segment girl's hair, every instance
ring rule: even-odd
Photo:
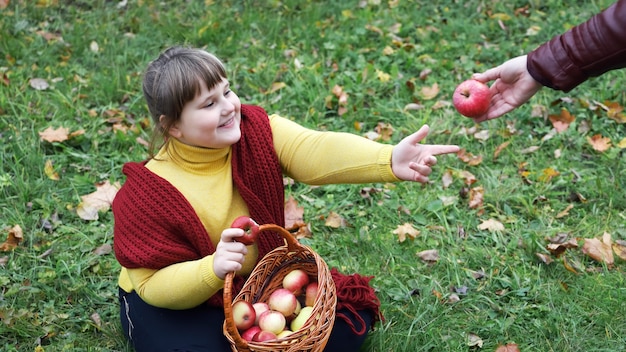
[[[166,143],[168,139],[168,132],[171,126],[180,120],[181,115],[184,105],[195,98],[201,89],[201,81],[210,90],[227,77],[224,65],[217,57],[201,49],[176,46],[167,49],[160,54],[158,58],[149,63],[143,78],[143,92],[155,127],[149,148],[150,158],[154,157],[155,145],[160,138]]]

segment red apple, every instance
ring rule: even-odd
[[[274,291],[270,295],[268,299],[268,304],[271,310],[277,311],[281,313],[286,317],[294,313],[297,307],[297,299],[295,295],[289,290],[283,288],[279,288]]]
[[[307,273],[303,270],[299,269],[294,269],[287,274],[283,279],[282,284],[283,288],[287,289],[296,295],[302,294],[302,290],[309,282],[309,277]]]
[[[313,306],[318,294],[318,287],[319,287],[317,282],[312,282],[307,285],[307,286],[305,290],[305,306]]]
[[[259,319],[259,327],[264,331],[268,331],[277,334],[281,332],[285,329],[286,324],[286,320],[284,315],[277,311],[269,310],[262,313]]]
[[[255,321],[256,315],[253,305],[246,301],[242,300],[234,303],[232,307],[233,320],[237,328],[241,331],[246,330],[253,326]]]
[[[241,333],[241,337],[248,342],[253,341],[254,336],[260,332],[261,331],[262,331],[260,327],[255,325],[253,326]]]
[[[243,236],[235,238],[235,241],[240,242],[246,245],[250,245],[256,241],[259,231],[259,225],[255,221],[250,218],[246,216],[240,216],[235,219],[231,225],[231,228],[237,228],[241,229],[245,231]]]
[[[268,331],[260,331],[254,336],[254,340],[252,341],[258,342],[262,342],[266,341],[273,340],[277,339],[277,335],[275,333]]]
[[[264,302],[257,302],[253,304],[253,308],[254,308],[256,314],[255,325],[258,325],[258,321],[261,314],[266,311],[270,309],[268,304]]]
[[[457,86],[453,94],[453,104],[457,111],[464,116],[472,118],[477,117],[485,113],[489,108],[491,97],[491,92],[488,86],[485,84],[476,80],[471,79],[464,81]]]

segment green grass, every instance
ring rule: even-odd
[[[17,249],[0,255],[0,351],[32,351],[39,345],[46,351],[128,351],[118,324],[116,281],[119,267],[112,253],[96,254],[94,250],[112,242],[112,213],[103,211],[95,221],[80,220],[75,211],[83,195],[93,192],[98,181],[123,182],[122,163],[147,157],[146,150],[136,139],[148,139],[147,111],[140,92],[142,68],[166,46],[180,44],[205,47],[225,60],[235,89],[244,102],[259,104],[311,128],[337,130],[360,134],[373,130],[380,121],[394,127],[393,144],[426,122],[433,128],[427,143],[454,143],[485,159],[473,167],[452,156],[441,157],[429,184],[310,186],[295,184],[286,190],[302,205],[315,237],[307,240],[330,264],[344,271],[374,276],[372,283],[379,293],[385,319],[368,338],[366,351],[494,351],[499,344],[516,343],[522,351],[617,351],[626,346],[626,283],[624,262],[617,258],[614,268],[599,264],[575,248],[564,255],[576,273],[566,269],[561,258],[546,266],[535,255],[546,252],[547,239],[563,232],[577,239],[599,237],[606,231],[615,239],[626,240],[626,159],[616,144],[626,136],[625,127],[582,103],[612,101],[625,105],[625,71],[613,71],[566,94],[543,89],[531,102],[504,117],[478,126],[491,132],[484,142],[460,132],[474,126],[471,120],[460,117],[450,106],[431,110],[436,101],[450,101],[455,84],[471,75],[528,51],[608,5],[609,0],[582,3],[553,1],[331,1],[194,1],[183,6],[175,2],[131,1],[123,8],[110,1],[13,1],[0,14],[0,79],[0,119],[0,243],[15,224],[24,230],[24,239]],[[485,192],[482,209],[471,209],[460,193],[466,185],[458,175],[447,189],[440,180],[446,170],[471,172]],[[533,105],[541,105],[552,115],[566,107],[577,118],[567,131],[542,141],[551,128],[549,121],[531,115]],[[38,133],[49,127],[84,130],[84,134],[56,143],[41,142]],[[400,243],[392,231],[407,221],[422,232],[417,238]],[[594,152],[585,138],[597,134],[610,138],[614,146],[604,153]],[[340,116],[331,89],[338,84],[348,95],[348,112]],[[351,226],[338,229],[326,227],[323,219],[331,212],[339,213]],[[434,264],[423,263],[415,253],[436,248],[441,258]],[[477,228],[486,219],[498,219],[506,230],[494,233]],[[424,100],[419,91],[436,83],[441,91],[434,100]],[[45,78],[52,87],[37,91],[28,85],[31,78]],[[551,167],[560,173],[549,181],[541,181],[542,170]],[[115,133],[109,112],[114,114],[128,131]],[[49,160],[60,180],[49,180],[43,168]],[[482,348],[468,346],[470,333],[481,337]],[[425,105],[423,110],[403,111],[413,101]],[[511,144],[494,160],[494,150],[505,141]],[[274,82],[285,82],[283,90],[267,93]],[[360,195],[364,186],[377,188],[367,199]],[[530,182],[524,182],[518,171],[524,162]],[[556,216],[570,204],[575,205],[564,218]],[[526,155],[519,151],[537,145],[540,150]],[[441,202],[441,196],[458,198],[451,204]],[[432,71],[423,81],[418,78],[424,68]],[[453,292],[461,298],[457,303],[448,302]],[[380,81],[378,72],[389,74],[389,81]],[[583,195],[585,202],[572,201],[574,194]],[[539,28],[537,35],[528,35],[529,28]],[[46,40],[43,34],[54,34],[58,39]],[[527,6],[526,13],[515,15],[517,9]],[[92,42],[98,45],[97,53],[90,49]]]

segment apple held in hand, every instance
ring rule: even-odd
[[[235,241],[242,243],[246,245],[250,245],[255,242],[259,233],[259,225],[253,220],[249,217],[245,216],[240,216],[235,219],[231,225],[231,228],[237,228],[241,229],[245,231],[244,235],[235,239]]]
[[[292,292],[288,290],[283,288],[279,288],[272,292],[268,300],[268,304],[271,310],[277,311],[283,314],[284,317],[288,317],[294,313],[297,307],[298,302],[296,296]]]
[[[487,112],[490,104],[491,96],[491,92],[488,86],[485,84],[476,80],[470,79],[463,82],[457,86],[453,94],[453,104],[457,111],[464,116],[472,118],[477,117]]]
[[[294,269],[287,274],[283,279],[282,284],[283,288],[287,289],[296,295],[302,294],[302,290],[309,282],[309,276],[304,270],[300,269]]]
[[[252,304],[246,301],[241,300],[232,305],[233,320],[239,331],[243,331],[247,330],[253,326],[255,322],[256,314],[254,308]]]

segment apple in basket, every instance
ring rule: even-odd
[[[275,333],[268,331],[264,331],[262,330],[256,334],[253,339],[253,341],[258,342],[263,342],[277,339],[277,335]]]
[[[254,325],[242,333],[241,332],[241,337],[248,342],[253,341],[254,337],[260,332],[262,331],[260,327],[256,325]]]
[[[284,317],[290,316],[294,313],[297,308],[297,304],[298,302],[296,297],[290,290],[283,288],[279,288],[272,292],[269,297],[268,304],[270,309],[282,313]]]
[[[235,238],[235,241],[240,242],[246,245],[250,245],[254,243],[258,237],[259,231],[259,225],[253,220],[249,217],[245,216],[239,216],[231,223],[231,228],[238,228],[244,230],[244,235],[239,237]]]
[[[318,290],[319,286],[317,282],[312,282],[307,285],[307,286],[305,290],[305,306],[313,306],[315,301],[318,294]]]
[[[300,269],[294,269],[287,274],[283,279],[282,284],[283,288],[287,289],[296,295],[302,294],[302,290],[309,282],[309,276],[304,270]]]
[[[252,304],[244,300],[240,300],[233,304],[232,308],[233,320],[236,326],[240,331],[244,331],[250,328],[254,325],[255,321],[256,315],[254,308]]]
[[[258,321],[261,314],[266,311],[270,309],[268,304],[264,302],[257,302],[253,304],[253,308],[254,308],[256,314],[255,325],[258,325]]]
[[[259,326],[261,330],[271,332],[275,334],[278,334],[284,330],[286,325],[286,320],[284,315],[277,311],[269,310],[262,313],[259,319]]]
[[[291,330],[295,332],[302,328],[306,322],[310,317],[313,311],[313,307],[307,306],[302,308],[300,312],[291,323],[290,326]]]

